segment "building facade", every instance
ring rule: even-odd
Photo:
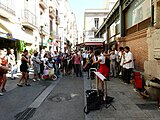
[[[101,47],[102,45],[103,39],[96,39],[94,38],[95,34],[99,28],[100,26],[104,21],[107,16],[107,15],[109,11],[105,9],[86,9],[84,15],[84,39],[83,41],[85,50],[86,49],[92,49],[98,46]]]
[[[105,21],[98,30],[96,34],[96,37],[102,37],[105,32],[106,36],[106,41],[104,41],[106,50],[110,49],[115,46],[118,50],[118,47],[123,46],[129,46],[134,56],[135,62],[135,69],[144,73],[145,78],[147,79],[154,78],[152,77],[160,78],[159,73],[159,55],[160,51],[159,44],[160,39],[159,38],[159,4],[160,2],[156,0],[138,0],[140,1],[134,0],[119,0],[114,6],[110,13],[108,15]]]
[[[58,0],[60,4],[60,14],[59,14],[61,22],[60,21],[59,30],[59,34],[61,38],[61,51],[64,52],[68,52],[68,53],[74,50],[75,49],[75,45],[77,37],[77,26],[75,14],[71,11],[71,9],[69,5],[69,1],[67,0]]]
[[[62,51],[62,49],[67,48],[66,47],[71,49],[72,44],[75,45],[75,42],[77,38],[77,30],[76,19],[74,14],[71,10],[69,6],[69,4],[67,0],[20,0],[22,1],[14,0],[6,0],[4,1],[0,1],[0,43],[6,43],[6,45],[4,44],[0,44],[0,48],[3,48],[7,46],[7,48],[16,48],[17,40],[18,42],[19,40],[18,45],[22,43],[23,43],[23,49],[25,48],[30,51],[36,50],[40,51],[43,49],[49,51]],[[19,50],[17,51],[21,52],[24,50]],[[22,49],[22,46],[18,46],[21,47]]]

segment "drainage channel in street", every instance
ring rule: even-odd
[[[31,118],[34,114],[36,111],[36,110],[43,102],[48,96],[51,92],[56,86],[59,82],[60,80],[60,79],[56,81],[47,87],[34,101],[27,109],[21,112],[16,115],[15,116],[15,120],[27,120]]]

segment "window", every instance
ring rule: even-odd
[[[53,23],[51,19],[50,21],[50,31],[51,35],[53,31]]]
[[[99,18],[94,18],[95,25],[95,29],[96,27],[98,30],[99,26]]]

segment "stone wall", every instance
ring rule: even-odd
[[[144,65],[145,71],[145,75],[146,79],[150,79],[154,77],[159,78],[160,80],[160,29],[149,28],[147,32],[147,36],[148,50],[149,51],[148,54],[149,58],[148,56],[148,60],[145,61],[145,67]]]
[[[145,29],[140,31],[139,31],[129,35],[125,37],[126,46],[129,46],[135,60],[135,69],[139,71],[144,72],[144,63],[147,59],[148,61],[148,52],[147,37],[147,30]]]

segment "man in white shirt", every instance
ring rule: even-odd
[[[118,75],[122,76],[120,75],[122,75],[122,71],[123,61],[123,56],[124,48],[123,47],[119,47],[118,58]]]
[[[86,64],[87,52],[88,51],[84,51],[82,55],[83,61],[83,66]]]
[[[116,56],[115,51],[111,51],[110,54],[110,69],[111,75],[112,77],[116,77],[117,76],[116,71]]]
[[[130,49],[127,45],[124,49],[125,53],[123,65],[125,69],[124,74],[124,79],[123,77],[124,82],[130,84],[130,80],[132,69],[134,68],[133,55],[130,51]]]

